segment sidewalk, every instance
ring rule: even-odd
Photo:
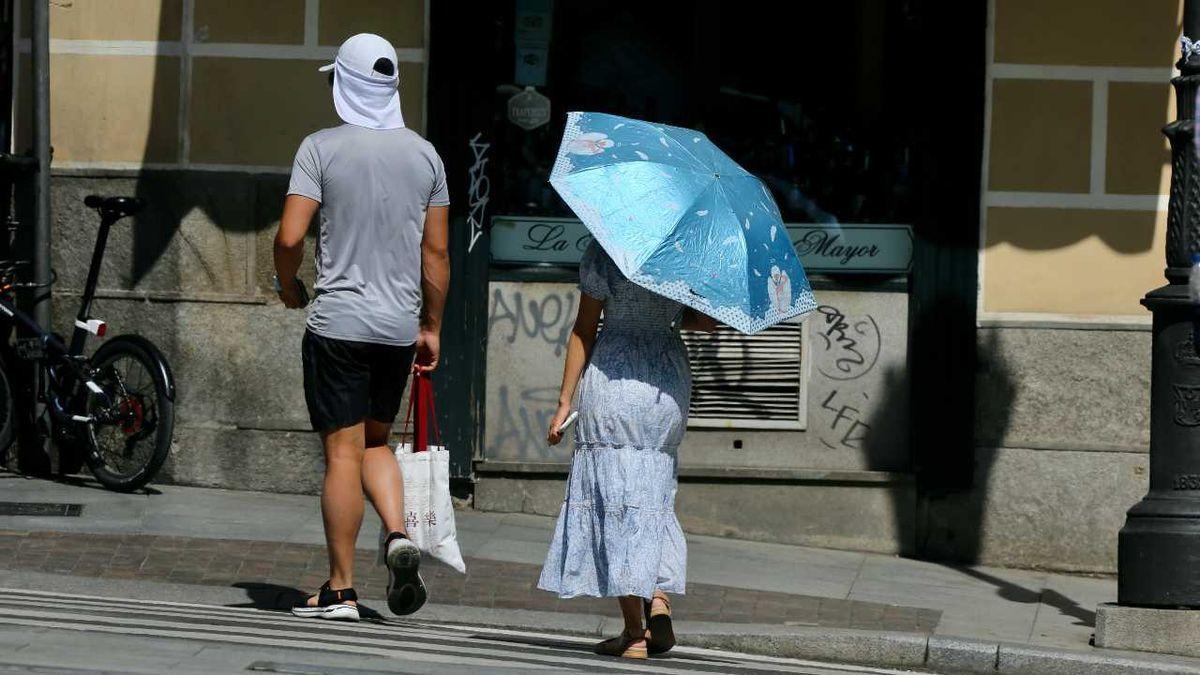
[[[1200,672],[1200,662],[1146,654],[1119,653],[1089,648],[1096,604],[1116,600],[1115,580],[993,568],[961,568],[878,555],[689,536],[688,594],[673,600],[682,639],[693,644],[895,666],[955,668],[989,672],[1056,663],[1089,673],[1102,666],[1112,672]],[[326,566],[318,501],[313,497],[163,486],[157,495],[121,495],[86,485],[66,485],[0,473],[0,509],[8,502],[79,504],[79,515],[2,515],[0,510],[0,586],[45,585],[116,596],[138,590],[171,595],[170,599],[271,607],[284,605],[324,581]],[[619,631],[615,603],[593,599],[560,600],[534,588],[554,522],[543,517],[459,511],[456,522],[469,573],[464,577],[434,564],[424,568],[432,603],[413,618],[593,634]],[[377,520],[369,516],[361,533],[357,587],[368,605],[381,606],[387,575],[374,564]]]

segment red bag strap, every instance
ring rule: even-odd
[[[406,411],[405,420],[402,432],[402,436],[407,436],[413,421],[416,401],[416,372],[414,369],[413,376],[413,382],[409,392],[409,399]]]
[[[414,371],[413,386],[410,393],[408,410],[404,427],[404,434],[408,433],[410,421],[412,423],[413,433],[412,444],[413,452],[422,452],[428,450],[430,438],[429,431],[432,426],[434,443],[438,446],[442,444],[440,430],[438,424],[432,381],[428,375]]]
[[[438,422],[438,417],[436,409],[434,390],[432,379],[427,375],[421,378],[425,383],[427,395],[426,401],[428,405],[429,415],[429,419],[433,433],[433,438],[436,445],[442,446],[442,439]]]

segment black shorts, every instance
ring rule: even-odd
[[[312,427],[316,431],[327,431],[352,426],[368,418],[391,425],[398,414],[414,357],[414,346],[398,346],[341,340],[323,337],[306,330],[302,346],[305,397]]]

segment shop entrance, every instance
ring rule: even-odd
[[[974,306],[983,80],[983,12],[980,8],[936,9],[916,0],[759,4],[713,1],[690,3],[686,12],[669,3],[511,1],[432,9],[428,129],[453,178],[454,279],[446,326],[462,332],[444,337],[443,402],[457,476],[511,481],[503,507],[537,512],[556,509],[570,450],[548,450],[542,440],[557,394],[563,348],[577,302],[575,263],[584,232],[546,182],[568,110],[594,110],[700,129],[770,187],[792,233],[835,259],[811,274],[822,307],[807,323],[761,344],[728,335],[716,350],[725,360],[692,364],[737,380],[738,387],[712,386],[698,393],[713,414],[693,421],[681,459],[681,479],[708,485],[719,478],[774,488],[814,484],[815,495],[848,483],[864,490],[888,523],[866,535],[879,541],[837,539],[846,546],[898,550],[911,548],[916,483],[952,488],[969,483],[972,450]],[[846,266],[838,248],[861,243],[888,249],[888,262]],[[794,372],[780,374],[780,362],[795,362]],[[750,408],[767,412],[748,418],[736,413]],[[922,425],[936,417],[939,433]]]

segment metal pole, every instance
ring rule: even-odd
[[[48,329],[51,320],[50,287],[51,274],[50,239],[50,177],[51,155],[49,31],[49,0],[33,0],[32,50],[34,77],[34,141],[38,167],[36,184],[35,219],[33,242],[33,280],[36,285],[33,301],[33,314],[36,320],[44,329]]]
[[[1181,75],[1172,80],[1176,95],[1178,118],[1163,129],[1172,147],[1172,174],[1168,213],[1166,256],[1168,285],[1149,292],[1141,303],[1153,313],[1149,493],[1129,510],[1118,541],[1118,604],[1166,608],[1200,608],[1200,356],[1195,339],[1200,328],[1200,316],[1188,297],[1188,277],[1192,255],[1200,252],[1200,167],[1195,144],[1196,95],[1200,80],[1200,47],[1190,44],[1200,36],[1200,0],[1184,0],[1184,52],[1177,65]]]

